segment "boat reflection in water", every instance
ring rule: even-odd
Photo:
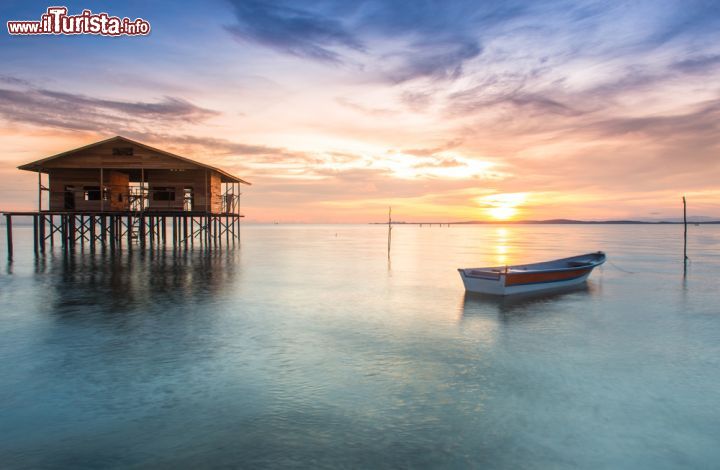
[[[588,298],[597,294],[601,288],[594,283],[577,285],[555,289],[549,292],[533,292],[508,296],[500,296],[469,292],[465,292],[461,308],[463,319],[474,316],[493,314],[501,315],[505,319],[516,317],[530,316],[541,313],[548,314],[561,311],[578,302],[586,302]]]

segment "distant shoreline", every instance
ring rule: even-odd
[[[554,219],[548,220],[496,221],[474,221],[452,222],[421,222],[393,221],[391,225],[595,225],[599,224],[608,225],[684,225],[683,221],[647,221],[625,220],[589,221],[566,219]],[[696,225],[720,224],[720,220],[712,220],[708,221],[687,221],[688,225]],[[387,225],[389,222],[371,222],[372,225]]]

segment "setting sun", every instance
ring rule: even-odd
[[[517,209],[513,207],[493,207],[487,209],[488,214],[493,218],[499,220],[509,220],[518,213]]]
[[[510,220],[519,214],[519,206],[523,204],[527,199],[527,193],[507,193],[503,194],[495,194],[481,197],[476,200],[484,208],[486,213],[493,219],[498,220]]]

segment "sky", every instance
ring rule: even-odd
[[[385,220],[390,205],[396,220],[427,222],[571,218],[588,220],[674,218],[682,215],[681,196],[687,195],[690,214],[720,218],[720,1],[541,1],[257,0],[68,2],[70,15],[86,9],[150,21],[152,33],[138,37],[62,36],[9,36],[4,23],[9,20],[38,20],[50,3],[7,0],[0,4],[0,146],[0,210],[33,209],[36,205],[36,174],[15,169],[18,165],[118,134],[220,167],[254,184],[243,188],[243,211],[250,222],[368,222]]]

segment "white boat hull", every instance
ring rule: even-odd
[[[500,267],[458,269],[465,288],[469,292],[502,296],[562,289],[579,285],[585,282],[595,267],[604,263],[606,258],[605,254],[600,252],[545,262],[523,265]]]
[[[466,291],[476,293],[505,296],[508,295],[547,291],[567,288],[585,283],[591,272],[589,272],[577,278],[563,281],[548,282],[533,284],[505,286],[505,275],[501,275],[499,280],[480,279],[468,277],[461,271],[461,276]]]

